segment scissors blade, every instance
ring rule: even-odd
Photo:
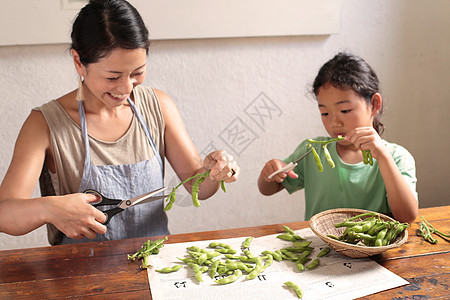
[[[168,196],[153,196],[168,189],[168,187],[164,187],[159,189],[158,189],[146,194],[141,195],[128,200],[123,200],[119,205],[120,208],[125,209],[131,206],[137,205],[138,204],[145,203],[158,200],[166,197]]]
[[[268,176],[269,179],[271,179],[276,175],[280,173],[286,173],[292,170],[296,165],[297,167],[297,163],[306,156],[312,151],[312,149],[308,151],[303,155],[299,158],[293,162],[290,163],[283,167],[284,168],[279,169]]]
[[[306,152],[306,153],[299,158],[293,162],[293,164],[297,164],[300,160],[307,156],[312,150],[311,148],[310,150]]]

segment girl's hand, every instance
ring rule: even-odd
[[[373,127],[360,127],[352,130],[345,136],[345,140],[351,142],[357,149],[364,150],[370,150],[372,157],[378,160],[384,153],[386,149],[385,148],[381,138],[378,134]]]
[[[272,174],[274,172],[286,166],[286,164],[284,161],[277,159],[273,159],[269,161],[265,164],[265,165],[261,172],[260,177],[267,182],[273,182],[282,183],[287,176],[291,177],[292,178],[298,178],[298,175],[292,170],[286,173],[282,172],[279,173],[269,179],[268,176]]]
[[[224,150],[218,150],[210,153],[206,156],[203,162],[203,167],[207,170],[211,170],[210,175],[210,179],[213,181],[223,181],[227,183],[236,181],[239,176],[240,169],[236,162],[231,155],[227,154]]]
[[[92,239],[96,238],[96,233],[102,234],[106,234],[106,226],[102,223],[106,221],[106,217],[102,212],[88,203],[98,200],[96,195],[80,193],[61,196],[47,197],[45,204],[48,212],[47,219],[47,223],[51,223],[55,226],[67,236],[73,239],[80,239],[84,237]]]

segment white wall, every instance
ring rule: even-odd
[[[418,172],[418,193],[421,207],[449,204],[450,185],[446,176],[450,166],[447,151],[450,142],[448,110],[450,67],[450,1],[436,0],[431,4],[425,0],[379,0],[375,1],[343,0],[342,4],[341,27],[338,34],[329,36],[311,36],[159,41],[152,43],[149,59],[149,74],[145,84],[159,88],[169,94],[177,104],[189,132],[200,152],[212,142],[218,147],[232,151],[221,138],[231,122],[239,118],[253,134],[253,141],[235,157],[243,170],[238,182],[227,185],[227,195],[220,191],[212,198],[201,203],[200,209],[192,207],[189,199],[183,199],[169,211],[171,233],[190,232],[289,222],[303,220],[304,206],[303,191],[289,196],[285,191],[270,197],[260,195],[256,186],[256,180],[263,165],[269,158],[286,156],[304,138],[313,137],[324,133],[315,102],[308,94],[308,89],[321,65],[338,51],[347,50],[364,57],[376,70],[382,83],[382,90],[387,108],[384,118],[387,130],[383,138],[403,145],[415,156]],[[22,124],[32,108],[59,96],[76,86],[75,72],[66,45],[55,45],[0,47],[1,128],[0,137],[0,177],[4,176],[9,164],[15,140]],[[0,233],[0,249],[42,246],[47,245],[44,228],[24,236],[15,238]],[[276,113],[264,119],[262,126],[255,123],[245,111],[261,101],[261,92],[275,105]],[[166,184],[173,186],[177,181],[170,169],[166,172]]]

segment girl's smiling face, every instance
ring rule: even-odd
[[[320,111],[323,124],[326,130],[331,137],[335,138],[339,135],[344,136],[353,129],[360,127],[373,127],[373,114],[374,112],[365,99],[356,93],[350,88],[345,90],[343,89],[337,88],[328,83],[319,88],[317,96],[318,106]]]
[[[84,78],[84,84],[88,89],[87,98],[92,96],[104,105],[114,107],[123,104],[130,95],[134,87],[140,84],[144,81],[146,72],[146,50],[142,48],[134,49],[125,49],[119,48],[114,50],[106,57],[95,63],[91,63],[87,67],[81,64],[77,64],[77,60],[75,56],[74,57],[77,70]]]

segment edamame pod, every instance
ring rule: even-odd
[[[296,294],[299,299],[300,299],[304,296],[303,295],[302,291],[298,285],[291,281],[286,282],[284,284],[290,288],[292,288]]]
[[[317,255],[317,257],[321,257],[324,256],[329,253],[331,249],[330,247],[325,247],[327,248],[323,248]]]
[[[282,239],[283,239],[283,240],[295,242],[296,240],[296,239],[293,235],[286,233],[285,234],[281,234],[276,237]]]
[[[168,204],[164,207],[164,211],[166,211],[170,210],[173,206],[174,203],[176,199],[176,195],[174,191],[172,191],[169,196],[168,199]]]
[[[214,278],[215,275],[217,271],[220,261],[219,259],[213,261],[210,267],[210,273],[209,271],[210,278]]]
[[[235,281],[241,277],[242,275],[242,271],[238,269],[236,269],[233,274],[229,276],[215,281],[218,284],[226,284],[231,283]]]
[[[266,250],[261,253],[261,254],[265,255],[269,255],[270,254],[273,258],[274,259],[278,261],[281,261],[282,259],[282,257],[277,253],[272,251]]]
[[[231,246],[227,244],[219,242],[211,242],[209,245],[210,248],[215,248],[219,247],[227,249],[231,249]]]
[[[320,261],[317,257],[316,259],[315,259],[305,267],[310,270],[311,270],[315,268],[319,265]]]
[[[323,170],[323,166],[321,162],[320,158],[314,147],[311,146],[312,152],[318,168],[319,172],[322,172]]]
[[[291,235],[295,235],[295,232],[287,226],[286,225],[282,225],[286,233]]]
[[[253,239],[253,237],[249,237],[244,240],[246,241],[244,241],[242,246],[244,247],[242,248],[249,248],[250,246],[250,244]]]
[[[166,267],[162,269],[154,270],[161,273],[168,273],[175,272],[181,269],[182,267],[182,265],[176,265],[172,267]]]
[[[367,150],[362,150],[363,159],[363,163],[366,164],[370,163],[369,162],[369,160]]]
[[[325,144],[324,146],[323,144],[324,153],[328,163],[331,168],[335,168],[335,164],[331,157],[331,156],[328,149],[327,150],[327,145],[329,144]]]
[[[263,265],[262,264],[262,259],[261,257],[257,257],[255,264],[255,266],[253,270],[245,277],[248,279],[255,279],[262,270]]]
[[[223,190],[226,194],[226,189],[224,181],[220,181],[222,191]]]
[[[296,261],[296,265],[298,270],[301,272],[302,272],[306,269],[305,268],[301,260],[300,259]]]

